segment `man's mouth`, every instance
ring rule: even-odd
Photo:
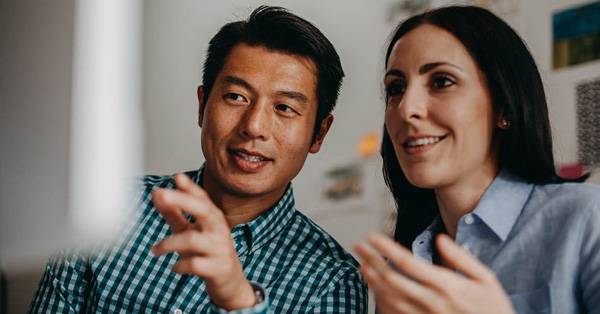
[[[269,164],[269,162],[274,160],[270,158],[257,151],[252,151],[244,149],[228,149],[228,151],[232,157],[232,160],[237,167],[239,169],[247,173],[256,173]]]
[[[258,162],[269,161],[273,159],[271,159],[266,157],[260,153],[258,152],[254,152],[243,149],[229,149],[230,153],[246,161],[253,162]]]

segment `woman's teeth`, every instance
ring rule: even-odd
[[[406,145],[407,147],[411,147],[422,146],[436,143],[440,141],[441,139],[441,137],[427,137],[423,138],[419,138],[419,139],[407,142]]]

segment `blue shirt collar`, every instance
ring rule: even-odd
[[[533,184],[527,183],[521,178],[512,174],[507,169],[502,169],[482,196],[479,203],[473,211],[473,214],[480,218],[503,242],[507,237],[517,220],[531,194],[533,188]]]
[[[534,186],[526,182],[522,179],[512,174],[507,170],[503,168],[484,193],[478,204],[471,214],[476,216],[503,242],[507,239],[508,235],[518,219],[530,196]],[[444,230],[443,223],[439,214],[428,227],[420,234],[415,239],[412,246],[413,252],[421,256],[427,256],[430,260],[431,248],[431,243],[434,235]]]

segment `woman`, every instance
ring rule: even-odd
[[[521,39],[508,25],[486,10],[474,7],[447,7],[412,17],[397,27],[387,50],[384,81],[387,103],[382,153],[386,182],[394,196],[398,211],[394,242],[380,235],[371,235],[365,244],[357,245],[356,250],[362,260],[361,271],[375,295],[378,311],[384,313],[600,313],[600,189],[590,185],[563,182],[555,173],[548,113],[542,82],[534,61]]]

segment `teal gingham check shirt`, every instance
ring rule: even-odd
[[[30,309],[34,313],[231,313],[218,308],[210,302],[202,279],[192,275],[180,275],[171,271],[179,256],[174,254],[156,257],[149,251],[153,243],[170,235],[169,227],[152,204],[151,193],[156,188],[175,188],[173,176],[145,176],[135,220],[120,243],[112,249],[102,250],[91,258],[76,254],[57,256],[50,260]],[[357,269],[358,263],[329,235],[308,218],[295,209],[291,185],[276,205],[254,220],[234,227],[231,232],[239,258],[248,279],[257,288],[264,292],[265,300],[251,308],[230,312],[235,313],[367,313],[367,291]],[[202,169],[186,173],[197,183],[201,182]]]

